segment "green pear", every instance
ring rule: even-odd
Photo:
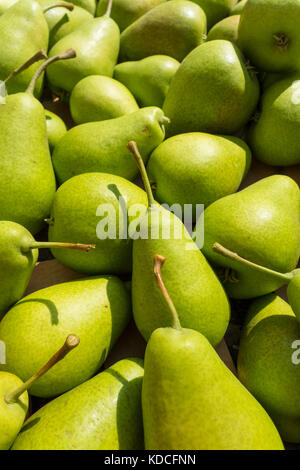
[[[164,112],[172,120],[167,132],[168,136],[186,132],[199,131],[221,134],[231,134],[236,132],[248,122],[255,110],[259,96],[259,85],[255,74],[245,66],[244,58],[239,50],[233,43],[223,40],[215,40],[206,43],[194,49],[182,63],[172,81],[163,107]]]
[[[276,80],[274,84],[267,87],[262,96],[260,113],[252,125],[248,136],[248,140],[255,156],[259,160],[269,165],[276,166],[286,166],[300,163],[300,140],[298,138],[300,123],[300,113],[299,109],[300,97],[300,80],[299,76],[292,76],[292,77]]]
[[[141,393],[143,374],[143,361],[139,359],[123,359],[91,379],[48,403],[29,418],[15,441],[12,450],[142,450],[144,445],[143,440],[142,412],[141,407]]]
[[[199,6],[192,2],[184,0],[170,0],[155,7],[146,13],[129,26],[121,33],[120,50],[120,57],[121,61],[142,59],[148,56],[159,54],[170,56],[181,62],[189,52],[203,42],[206,31],[206,18],[204,12]]]
[[[49,214],[56,187],[55,177],[52,165],[47,138],[45,111],[42,105],[33,95],[37,80],[49,64],[62,59],[67,59],[75,56],[75,50],[69,50],[44,62],[34,75],[28,87],[26,92],[12,94],[6,97],[6,102],[0,106],[0,125],[2,136],[0,143],[0,220],[9,220],[21,224],[34,234],[42,228],[45,219]]]
[[[67,130],[67,128],[64,122],[59,116],[52,112],[48,110],[45,110],[46,124],[47,133],[49,146],[51,151],[53,151],[54,147],[58,144],[59,140],[66,134]]]
[[[4,80],[11,72],[22,64],[37,51],[42,49],[47,51],[48,47],[49,31],[42,9],[38,2],[33,0],[21,0],[9,7],[0,18],[0,79]],[[42,63],[37,61],[21,73],[13,77],[7,84],[7,89],[8,93],[14,93],[23,92],[28,86],[34,74]],[[42,77],[39,78],[36,88],[36,94],[40,95],[42,88]]]
[[[129,147],[137,160],[148,196],[148,210],[140,217],[136,233],[132,233],[133,245],[132,303],[135,322],[141,334],[147,341],[155,329],[169,324],[169,317],[168,310],[162,301],[152,273],[153,255],[159,253],[167,257],[165,272],[166,284],[173,299],[184,327],[192,328],[203,333],[213,345],[218,345],[222,339],[228,326],[230,311],[230,306],[222,286],[208,263],[192,239],[181,221],[176,215],[155,203],[153,197],[142,158],[139,154],[135,142],[130,142]],[[181,274],[179,279],[177,273]]]
[[[270,72],[280,72],[285,73],[299,70],[300,66],[300,61],[298,52],[300,45],[299,20],[300,22],[300,5],[298,1],[292,0],[248,0],[241,13],[238,37],[238,44],[245,55],[251,62],[254,66],[263,71]]]
[[[156,329],[151,336],[146,349],[144,378],[142,388],[142,402],[145,443],[146,450],[284,450],[283,444],[273,423],[265,411],[252,395],[248,392],[222,361],[205,337],[197,331],[181,327],[176,309],[161,277],[161,266],[166,259],[156,254],[155,261],[155,270],[162,297],[169,309],[169,316],[173,318],[168,327]],[[184,277],[178,270],[177,274],[181,283]]]
[[[142,106],[155,106],[162,107],[164,101],[171,81],[179,66],[179,62],[171,57],[160,55],[154,55],[138,61],[123,62],[115,67],[114,76],[117,80],[123,83],[133,94],[141,105]]]
[[[55,196],[49,222],[49,241],[56,241],[58,236],[64,241],[84,240],[97,246],[87,254],[73,251],[72,257],[63,250],[52,250],[53,255],[63,264],[76,271],[88,274],[111,274],[130,273],[132,266],[132,242],[128,235],[129,226],[133,223],[136,217],[135,210],[145,211],[147,202],[146,194],[142,189],[127,180],[117,176],[101,173],[86,173],[72,178],[63,184],[58,190]]]
[[[90,75],[104,75],[112,77],[114,68],[118,59],[120,38],[120,33],[117,25],[109,16],[110,12],[109,8],[104,16],[86,21],[72,32],[61,39],[50,49],[49,56],[51,57],[71,47],[76,50],[76,57],[64,64],[54,64],[49,67],[47,71],[47,77],[50,87],[53,91],[60,90],[71,92],[74,86],[83,78]]]
[[[235,4],[231,10],[230,15],[240,15],[244,8],[248,0],[239,0],[238,3]]]
[[[20,300],[3,318],[0,323],[0,339],[6,344],[6,364],[0,366],[0,370],[15,374],[23,380],[32,375],[59,346],[70,330],[79,336],[81,341],[77,350],[62,363],[57,365],[30,388],[32,396],[47,397],[55,396],[73,388],[93,376],[100,368],[104,362],[111,348],[127,324],[131,314],[130,297],[122,282],[115,276],[106,276],[77,280],[52,286],[35,292]]]
[[[122,84],[110,77],[95,75],[91,75],[84,78],[77,83],[73,89],[70,96],[70,109],[73,120],[78,124],[95,121],[101,121],[116,118],[139,110],[136,100],[129,90]]]
[[[131,24],[154,7],[166,1],[167,0],[114,0],[113,2],[111,16],[117,23],[121,32],[125,29]],[[102,16],[105,12],[108,4],[108,0],[100,0],[97,7],[96,16]]]
[[[192,0],[202,8],[206,16],[207,20],[207,25],[208,31],[215,24],[227,16],[228,16],[233,6],[236,2],[236,0]]]
[[[13,222],[5,221],[0,221],[0,237],[1,241],[0,248],[0,269],[3,274],[1,278],[0,291],[0,318],[7,312],[9,308],[23,296],[38,258],[39,248],[51,248],[51,247],[72,249],[85,251],[89,251],[92,245],[84,245],[64,243],[58,243],[36,242],[29,231],[20,225]]]
[[[73,4],[80,7],[84,9],[94,16],[95,16],[96,10],[96,0],[75,0],[71,2],[73,3]],[[103,15],[105,12],[106,11],[103,11]]]
[[[300,339],[300,327],[289,305],[282,299],[274,294],[270,294],[256,300],[251,304],[245,324],[240,345],[238,357],[238,377],[246,387],[258,400],[272,418],[284,440],[288,442],[300,443],[300,405],[299,400],[300,378],[300,365],[293,360],[294,346]]]
[[[196,215],[196,205],[201,203],[207,206],[216,200],[236,191],[249,168],[251,163],[251,151],[243,141],[236,137],[226,137],[194,132],[175,136],[168,139],[158,146],[152,153],[148,161],[147,170],[155,199],[161,203],[166,203],[170,206],[179,203],[184,211],[184,204],[192,204],[194,220]]]
[[[210,30],[207,36],[207,41],[216,40],[227,40],[232,42],[236,44],[238,36],[238,30],[240,18],[240,15],[234,15],[226,18],[215,24]]]
[[[0,0],[0,15],[1,15],[9,8],[19,0]]]
[[[62,360],[71,350],[78,346],[80,340],[74,335],[69,335],[64,344],[37,373],[24,383],[15,375],[5,372],[0,372],[0,431],[0,450],[7,450],[10,448],[21,429],[27,413],[29,404],[28,391],[36,381],[58,362]]]
[[[232,257],[227,258],[212,246],[216,243],[220,244],[254,263],[263,265],[267,268],[285,273],[294,269],[298,262],[300,251],[299,241],[300,237],[299,207],[300,201],[300,192],[297,183],[289,177],[282,175],[274,175],[269,177],[262,179],[239,192],[225,197],[216,201],[205,210],[202,219],[200,217],[199,223],[204,223],[204,243],[203,252],[210,262],[222,268],[220,274],[223,278],[225,288],[230,297],[237,298],[251,298],[263,295],[274,291],[286,283],[285,278],[279,277],[267,272],[260,272]]]
[[[117,175],[130,180],[134,180],[139,172],[126,146],[129,140],[133,138],[137,141],[143,153],[146,162],[152,150],[163,141],[165,134],[165,125],[170,121],[164,115],[161,109],[154,107],[147,107],[130,114],[104,121],[86,123],[76,126],[69,130],[56,147],[53,154],[53,163],[58,181],[61,183],[76,175],[89,172],[103,172]]]

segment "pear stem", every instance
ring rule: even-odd
[[[161,270],[166,258],[160,255],[155,254],[154,257],[154,273],[159,288],[161,292],[164,297],[172,316],[172,328],[179,330],[182,329],[177,311],[173,302],[169,294],[163,281],[162,276]]]
[[[76,52],[74,49],[70,49],[62,53],[56,55],[46,60],[39,68],[35,73],[32,78],[26,91],[28,93],[33,94],[36,83],[39,78],[49,65],[59,60],[70,59],[76,57]]]
[[[16,69],[12,71],[4,81],[6,83],[15,76],[31,66],[33,64],[43,59],[47,59],[47,54],[45,50],[39,50],[39,51],[29,58],[26,62]]]
[[[60,2],[44,7],[43,9],[43,13],[45,13],[50,10],[54,8],[61,7],[67,8],[68,10],[72,11],[74,8],[74,4],[67,2]]]
[[[130,141],[127,145],[127,147],[134,157],[135,159],[141,175],[145,189],[147,194],[148,202],[148,207],[150,207],[155,204],[155,202],[152,191],[151,186],[143,160],[139,152],[138,147],[135,141]]]
[[[108,0],[108,3],[106,11],[104,16],[110,17],[112,8],[113,0]]]
[[[22,251],[27,251],[32,249],[53,248],[62,248],[81,251],[87,252],[91,249],[96,247],[96,245],[92,244],[69,243],[52,242],[33,242]]]
[[[268,274],[281,279],[287,282],[289,282],[294,276],[293,272],[289,273],[281,273],[265,267],[252,262],[242,257],[228,249],[224,247],[219,243],[215,243],[212,248],[217,253],[225,257],[250,267],[263,273]]]
[[[63,359],[66,355],[80,343],[80,339],[75,335],[71,334],[66,339],[65,343],[37,373],[27,380],[24,384],[17,388],[13,391],[5,395],[4,400],[8,404],[16,403],[19,397],[27,390],[31,387],[33,383],[43,375],[51,368],[57,363]]]

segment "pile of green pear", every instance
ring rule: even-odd
[[[0,0],[0,450],[283,450],[300,446],[300,267],[300,190],[297,182],[300,160],[300,0],[7,0]],[[27,294],[37,263],[46,257],[78,274],[78,279],[57,283]],[[237,370],[228,369],[216,349],[225,338]],[[142,342],[145,352],[132,357],[132,328],[136,329],[134,341]],[[120,341],[125,347],[116,362],[110,360]]]

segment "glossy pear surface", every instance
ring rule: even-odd
[[[240,15],[234,15],[226,18],[217,23],[212,27],[207,36],[207,41],[216,40],[227,40],[232,42],[236,44],[238,36],[238,28],[240,19]]]
[[[64,122],[59,116],[52,112],[48,110],[45,110],[46,124],[48,140],[49,146],[51,151],[52,151],[62,137],[66,134],[67,130],[66,126]]]

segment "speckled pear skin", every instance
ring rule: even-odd
[[[300,97],[300,85],[299,74],[294,76],[280,80],[268,87],[262,96],[261,111],[259,116],[256,122],[252,123],[248,137],[248,140],[254,154],[257,159],[269,165],[278,166],[283,166],[292,165],[300,163],[300,140],[298,136],[298,131],[300,124],[300,113],[299,109]]]
[[[78,124],[89,122],[106,120],[115,118],[138,111],[139,107],[133,95],[126,86],[110,77],[95,75],[91,75],[86,77],[76,84],[72,91],[69,102],[71,114],[74,121]]]
[[[219,40],[221,39],[230,41],[236,44],[238,36],[238,28],[240,19],[240,15],[232,15],[222,20],[214,25],[209,32],[207,36],[207,41],[214,40]]]
[[[139,215],[130,214],[135,205],[140,205],[140,210],[143,215],[147,206],[146,193],[136,185],[122,178],[112,175],[100,173],[87,173],[75,177],[64,183],[58,190],[55,196],[51,214],[53,221],[49,227],[49,241],[60,240],[70,240],[77,243],[82,239],[86,243],[96,244],[96,248],[91,250],[87,253],[71,250],[65,250],[53,249],[52,253],[60,262],[72,269],[88,274],[111,274],[130,273],[132,268],[132,241],[129,237],[120,239],[125,228],[123,224],[124,219],[122,207],[119,202],[120,197],[125,198],[128,217],[128,225]],[[102,204],[109,204],[115,211],[117,223],[116,238],[99,239],[97,233],[97,227],[101,220],[101,214],[97,215],[97,208]],[[112,224],[114,220],[113,210],[108,217]]]
[[[252,302],[247,315],[240,345],[238,359],[238,376],[247,389],[253,394],[271,416],[279,431],[283,440],[289,442],[300,443],[300,406],[299,401],[300,379],[300,366],[292,362],[292,354],[296,351],[292,347],[293,343],[300,340],[300,326],[289,304],[274,294],[270,294]]]
[[[203,42],[206,31],[206,18],[204,12],[199,6],[192,2],[184,0],[173,0],[163,3],[150,10],[125,29],[121,34],[120,47],[120,61],[137,60],[153,55],[160,54],[169,56],[181,62],[189,52]]]
[[[11,446],[20,430],[24,422],[28,408],[28,395],[26,391],[21,395],[16,403],[11,404],[7,404],[4,399],[5,395],[22,385],[24,383],[16,376],[6,372],[0,372],[0,450],[8,450]]]
[[[33,293],[21,300],[5,315],[0,324],[0,339],[6,343],[6,365],[1,365],[0,370],[4,370],[15,374],[23,380],[34,375],[64,343],[66,336],[71,333],[81,338],[79,346],[31,386],[30,393],[35,396],[49,397],[61,394],[87,380],[98,371],[105,360],[111,348],[127,324],[131,314],[130,297],[123,284],[118,278],[106,276],[73,281],[56,285]]]
[[[71,48],[75,49],[76,53],[76,57],[67,61],[59,61],[52,64],[47,68],[47,77],[50,87],[56,89],[61,89],[70,92],[73,88],[80,80],[89,75],[104,75],[112,77],[114,68],[118,58],[119,51],[120,33],[117,24],[109,17],[104,16],[100,18],[94,18],[84,23],[71,33],[60,39],[51,49],[49,53],[49,58]]]
[[[52,151],[62,137],[66,134],[67,130],[67,128],[64,122],[59,116],[52,112],[48,110],[45,110],[46,124],[48,141],[51,152]]]
[[[36,249],[26,252],[22,252],[22,247],[23,243],[28,245],[35,241],[31,234],[23,227],[13,222],[5,221],[0,221],[0,237],[1,241],[0,248],[0,268],[1,276],[0,299],[0,318],[7,312],[9,308],[23,296],[35,265],[38,257],[38,250]]]
[[[219,255],[212,250],[213,243],[217,242],[250,261],[283,273],[293,270],[298,262],[300,251],[299,241],[300,237],[299,207],[300,203],[300,192],[297,183],[289,177],[282,175],[273,175],[257,182],[235,194],[227,196],[215,202],[204,211],[204,243],[203,252],[210,262],[218,266],[233,269],[233,275],[226,275],[224,286],[230,297],[237,298],[252,298],[273,292],[286,283],[282,279],[263,273]]]
[[[44,220],[49,214],[56,187],[56,183],[47,140],[45,116],[44,108],[38,100],[28,93],[17,93],[6,97],[6,104],[0,106],[0,125],[2,137],[0,141],[0,219],[13,221],[22,225],[35,235],[44,225]]]
[[[48,45],[49,33],[48,26],[39,3],[33,0],[21,0],[8,8],[0,18],[0,79],[4,80],[12,71],[20,66],[41,49],[48,51]],[[40,60],[7,82],[7,91],[9,94],[25,91],[32,77],[42,62]],[[42,78],[40,78],[36,87],[36,94],[39,95],[42,88]],[[18,35],[15,31],[19,31]]]
[[[100,172],[114,174],[133,181],[138,173],[137,165],[126,146],[131,139],[136,141],[145,162],[153,149],[163,141],[165,135],[164,122],[165,118],[161,109],[154,107],[147,107],[125,116],[109,120],[82,124],[74,127],[68,131],[55,149],[53,155],[53,162],[56,174],[60,184],[75,175],[91,172]]]
[[[143,450],[143,434],[141,400],[141,393],[143,373],[143,361],[139,359],[123,359],[83,384],[64,394],[47,404],[32,416],[25,424],[14,444],[12,450]]]
[[[204,11],[206,15],[207,19],[207,24],[208,30],[215,24],[224,18],[229,14],[231,9],[236,2],[236,0],[194,0]]]
[[[153,331],[157,328],[170,325],[170,313],[157,285],[153,272],[153,258],[155,254],[160,254],[166,258],[164,266],[164,282],[177,310],[182,326],[202,332],[215,347],[222,340],[228,325],[230,314],[230,306],[222,286],[212,269],[185,229],[181,221],[171,213],[170,218],[167,210],[161,207],[157,207],[143,217],[141,221],[141,229],[146,231],[147,224],[156,238],[144,239],[140,238],[133,241],[133,249],[132,301],[135,322],[140,332],[147,341]],[[170,239],[162,239],[163,235],[170,226]],[[179,233],[177,239],[173,236],[175,232]],[[153,216],[153,210],[157,213],[157,217]]]
[[[118,64],[115,68],[114,73],[114,77],[128,87],[141,105],[142,106],[155,106],[162,107],[171,81],[180,64],[176,59],[163,55],[153,55],[138,61],[131,61]]]
[[[167,0],[114,0],[113,2],[111,16],[116,22],[119,26],[121,32],[122,31],[152,8],[166,1]],[[100,0],[97,6],[96,16],[102,16],[106,11],[108,3],[108,0]]]
[[[259,97],[259,85],[255,73],[249,73],[245,64],[245,60],[238,48],[231,42],[223,40],[207,41],[192,51],[182,63],[172,81],[163,107],[165,114],[171,119],[171,123],[167,130],[167,136],[188,132],[199,131],[217,134],[232,134],[236,132],[248,122],[255,110]]]
[[[193,204],[195,218],[196,214],[196,205],[201,203],[206,207],[216,200],[236,191],[250,166],[251,160],[251,150],[242,140],[236,137],[215,136],[203,133],[186,133],[169,138],[157,147],[150,156],[147,167],[148,176],[153,186],[154,198],[161,203],[166,203],[170,206],[175,203],[179,203],[184,210],[184,204]]]
[[[145,354],[145,372],[142,390],[142,400],[145,443],[146,450],[282,450],[283,445],[274,424],[261,406],[225,365],[204,336],[197,332],[189,329],[177,330],[170,328],[159,328],[151,336]]]
[[[289,302],[299,322],[300,322],[300,298],[299,300],[300,294],[300,269],[299,272],[289,283],[287,287],[287,293]]]

